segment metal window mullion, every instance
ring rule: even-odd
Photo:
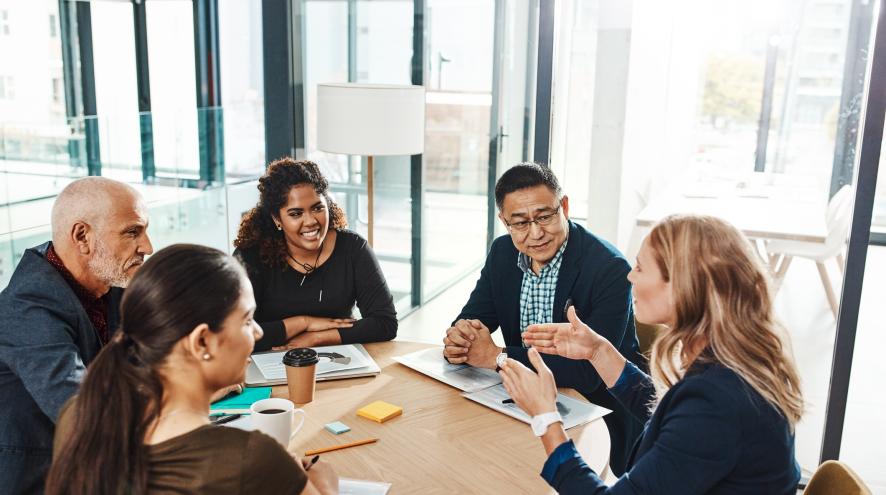
[[[149,59],[146,22],[146,6],[144,1],[133,1],[133,18],[135,42],[135,55],[140,134],[142,177],[144,182],[152,182],[156,176],[156,168],[154,158],[153,128],[149,68]]]
[[[76,12],[77,35],[80,60],[80,77],[82,104],[83,108],[87,166],[88,175],[99,176],[102,168],[100,152],[99,127],[97,117],[97,106],[95,86],[93,47],[91,23],[91,8],[89,2],[77,2],[75,7]]]
[[[498,160],[503,138],[501,116],[502,107],[501,96],[501,81],[505,59],[504,41],[506,24],[506,0],[495,0],[493,25],[493,54],[494,58],[492,70],[492,101],[490,113],[489,143],[487,175],[487,223],[486,250],[488,251],[494,239],[496,206],[494,193],[497,176]]]
[[[853,356],[865,271],[866,256],[871,234],[871,226],[886,111],[886,9],[881,8],[877,22],[867,96],[863,104],[864,112],[860,128],[862,132],[858,160],[858,171],[851,226],[843,282],[842,296],[838,316],[821,454],[821,462],[839,458],[848,396]]]
[[[550,147],[553,73],[555,0],[539,0],[539,7],[537,75],[536,80],[536,95],[534,161],[548,166],[550,156]]]
[[[200,166],[200,180],[203,186],[224,182],[224,162],[220,76],[220,64],[218,30],[218,0],[193,0],[193,11],[196,88],[197,101]]]
[[[423,253],[423,214],[424,200],[423,173],[424,169],[423,154],[411,155],[410,187],[411,207],[411,306],[416,307],[423,303],[424,258]],[[411,82],[415,85],[424,85],[425,79],[425,14],[427,10],[426,0],[413,0],[414,7],[412,40],[413,44],[413,51],[411,65]]]

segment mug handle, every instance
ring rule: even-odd
[[[293,409],[293,422],[294,424],[296,415],[300,416],[300,420],[297,426],[292,426],[292,432],[290,436],[290,442],[291,442],[303,426],[305,419],[305,411],[302,409]]]

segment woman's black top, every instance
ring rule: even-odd
[[[338,230],[334,248],[328,260],[309,274],[300,273],[287,264],[281,267],[272,267],[260,262],[258,246],[235,250],[234,254],[245,266],[252,285],[257,306],[255,318],[264,331],[264,337],[255,343],[255,351],[262,351],[287,343],[283,319],[298,315],[337,318],[352,318],[355,303],[362,317],[350,328],[339,329],[342,344],[363,343],[391,340],[396,336],[398,323],[391,293],[375,256],[365,239],[350,230]]]

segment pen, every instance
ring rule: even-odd
[[[321,455],[318,455],[314,456],[305,468],[305,471],[307,471],[319,460],[320,456]]]
[[[212,420],[211,423],[215,425],[219,425],[227,423],[237,419],[241,417],[241,414],[230,414],[232,415],[223,416]]]
[[[317,449],[305,452],[305,456],[307,456],[324,453],[336,450],[373,443],[379,440],[376,438],[371,438],[340,445]]]

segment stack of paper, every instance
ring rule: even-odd
[[[376,375],[380,372],[380,368],[359,343],[351,345],[325,346],[313,348],[318,352],[319,361],[316,367],[316,381],[336,379]],[[247,371],[246,386],[273,385],[286,384],[286,371],[282,361],[287,350],[267,353],[253,354]]]

